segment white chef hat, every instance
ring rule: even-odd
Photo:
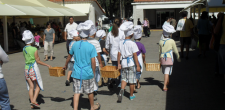
[[[138,25],[134,27],[134,39],[138,39],[142,37],[142,26],[140,25]]]
[[[128,22],[124,22],[120,27],[121,30],[124,31],[126,37],[128,37],[134,33],[133,28],[134,24],[133,26],[133,22],[127,21]]]
[[[79,34],[77,30],[73,29],[69,32],[70,36],[77,37],[78,37]]]
[[[77,26],[77,30],[79,33],[80,37],[84,38],[89,36],[90,32],[89,31],[91,27],[91,25],[87,23],[83,22],[85,23],[81,23]]]
[[[101,38],[105,36],[106,36],[106,32],[103,30],[98,30],[96,33],[96,37]]]
[[[26,44],[30,44],[34,42],[34,37],[31,31],[27,30],[25,30],[22,35],[23,35],[22,41],[23,40]]]
[[[163,34],[165,37],[169,37],[171,34],[176,32],[176,31],[172,25],[168,24],[165,24],[161,27],[163,27]]]
[[[90,31],[89,34],[91,36],[95,34],[97,30],[94,24],[91,20],[88,20],[83,23],[85,23],[92,26],[91,27],[89,30]]]

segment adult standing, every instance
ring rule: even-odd
[[[44,31],[44,35],[43,39],[44,43],[43,41],[44,49],[45,60],[43,61],[47,61],[48,59],[48,46],[50,46],[51,57],[50,58],[51,62],[53,59],[53,54],[54,54],[53,50],[55,39],[55,32],[53,28],[51,28],[51,26],[49,22],[47,22],[46,27],[47,27]]]
[[[73,17],[69,17],[69,22],[66,26],[64,32],[64,38],[66,41],[67,42],[66,45],[67,51],[69,55],[69,45],[72,40],[73,40],[73,35],[72,37],[69,33],[72,29],[76,29],[77,27],[77,25],[74,21]]]
[[[140,20],[140,18],[138,18],[137,25],[142,25],[142,24]]]
[[[4,76],[2,72],[2,67],[3,63],[7,63],[9,61],[8,56],[2,48],[0,45],[0,105],[2,110],[11,110],[10,105],[9,97],[8,92],[7,86],[5,81]]]
[[[145,37],[149,37],[148,31],[149,27],[149,22],[147,18],[146,17],[143,23],[142,22],[143,26]]]
[[[180,31],[180,35],[181,49],[181,58],[185,57],[183,55],[184,45],[186,45],[186,59],[188,60],[189,58],[188,56],[189,52],[189,47],[191,43],[191,38],[193,30],[192,29],[194,28],[193,24],[191,20],[187,19],[188,12],[186,11],[185,10],[182,14],[182,16],[185,21],[184,29],[185,29],[184,31]]]
[[[219,60],[218,58],[219,62],[219,71],[221,75],[222,73],[225,77],[225,15],[222,13],[221,13],[218,15],[219,19],[214,30],[214,33],[218,35],[219,34],[221,33],[222,34],[221,37],[220,41],[219,54]]]
[[[174,28],[174,30],[177,24],[177,21],[173,18],[175,17],[171,17],[171,24]]]
[[[211,25],[209,20],[208,19],[208,12],[204,11],[203,10],[201,17],[198,21],[197,28],[198,28],[199,42],[199,54],[198,56],[199,58],[202,54],[202,50],[203,52],[204,57],[205,57],[206,47],[206,45],[208,41],[207,41],[209,38],[210,33],[209,33],[211,29]]]
[[[124,32],[119,29],[120,26],[122,22],[123,21],[119,18],[115,18],[114,21],[112,31],[108,33],[107,37],[106,42],[105,48],[108,50],[110,50],[110,57],[112,62],[112,66],[118,66],[117,55],[118,57],[119,46],[119,42],[125,39],[125,35]],[[112,83],[111,82],[110,87],[113,87]]]

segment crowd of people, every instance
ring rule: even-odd
[[[73,85],[74,99],[73,104],[74,110],[78,109],[80,94],[82,93],[87,94],[91,105],[91,110],[99,110],[102,104],[93,104],[97,99],[97,92],[100,84],[104,83],[107,85],[109,81],[109,87],[114,87],[115,82],[120,89],[117,102],[122,103],[125,88],[128,82],[129,83],[130,91],[130,100],[133,100],[137,97],[133,94],[139,92],[135,89],[141,89],[140,79],[143,71],[143,64],[146,63],[145,59],[146,50],[144,45],[140,42],[142,38],[142,30],[149,28],[149,22],[146,18],[142,24],[139,20],[138,25],[134,26],[133,22],[128,21],[122,22],[121,18],[115,18],[113,24],[111,31],[107,34],[104,30],[97,30],[94,23],[90,20],[88,20],[78,25],[73,21],[73,17],[69,17],[69,23],[66,25],[65,30],[66,47],[68,54],[65,65],[63,69],[69,69],[65,83],[68,87],[70,84],[70,78],[73,78]],[[159,42],[159,61],[162,66],[162,71],[164,75],[164,84],[163,91],[168,91],[169,77],[172,73],[174,61],[173,52],[175,53],[178,62],[180,62],[184,55],[183,49],[186,44],[186,59],[189,59],[188,52],[189,54],[189,49],[195,30],[192,20],[186,18],[188,14],[186,11],[182,13],[182,19],[181,18],[177,24],[174,18],[168,18],[162,26],[163,30],[162,36]],[[208,20],[208,12],[203,12],[199,21],[196,27],[197,29],[200,50],[198,56],[199,58],[203,52],[204,57],[206,57],[206,52],[207,46],[214,49],[218,59],[216,63],[220,67],[215,70],[216,73],[225,74],[225,24],[224,20],[225,18],[223,13],[219,13],[217,19],[213,23]],[[44,65],[51,69],[51,66],[41,61],[38,54],[38,49],[30,45],[35,41],[36,46],[39,48],[39,39],[41,39],[37,32],[33,33],[23,25],[22,39],[26,45],[23,49],[23,53],[25,60],[25,78],[29,92],[30,101],[31,108],[40,108],[36,101],[40,90],[43,90],[43,84],[40,71],[37,64]],[[3,63],[8,62],[8,56],[0,46],[0,81],[3,85],[3,89],[0,89],[0,104],[3,110],[10,110],[8,91],[4,78],[4,76],[1,70]],[[50,45],[51,55],[50,59],[53,60],[53,49],[55,38],[55,30],[51,28],[51,24],[47,23],[43,38],[45,61],[48,61],[48,45]],[[121,75],[115,79],[101,77],[100,68],[101,68],[107,65],[107,59],[106,55],[109,55],[112,62],[112,66],[116,66],[120,71]],[[185,21],[183,27],[184,29],[180,30],[181,55],[179,55],[175,41],[172,38],[172,34],[176,32],[176,25],[180,25],[179,23],[181,20]],[[130,40],[134,38],[135,41]],[[97,37],[100,40],[96,40]],[[206,44],[210,42],[210,45]]]

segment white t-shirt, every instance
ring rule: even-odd
[[[73,36],[70,36],[69,32],[73,29],[77,30],[75,29],[77,29],[77,25],[74,21],[73,24],[68,23],[65,28],[64,32],[67,32],[67,39],[68,39],[72,40],[73,38]]]
[[[88,40],[87,41],[93,45],[94,45],[95,48],[97,53],[101,53],[102,52],[101,47],[99,41],[95,40],[97,39],[92,38],[88,38]],[[99,66],[99,63],[97,58],[95,58],[96,62],[96,66]]]
[[[71,41],[71,43],[69,45],[69,52],[71,50],[73,45],[76,41]],[[74,58],[74,56],[72,56],[71,61],[75,61]]]
[[[106,40],[106,44],[105,48],[108,49],[110,49],[110,56],[112,61],[117,61],[117,57],[118,53],[119,49],[118,51],[119,46],[119,42],[125,39],[125,35],[124,32],[119,29],[118,28],[119,32],[119,33],[117,37],[113,37],[115,36],[110,32],[108,34]]]
[[[135,65],[133,57],[133,53],[135,53],[139,51],[138,47],[135,42],[134,42],[130,40],[127,40],[124,44],[124,40],[122,41],[120,41],[119,52],[120,52],[123,59],[122,60],[122,64],[121,62],[122,68],[125,68],[129,66],[130,67]],[[128,57],[133,59],[130,59],[129,64],[127,64],[127,59],[125,58],[129,58]]]
[[[8,56],[2,48],[0,45],[0,61],[4,62],[2,63],[7,63],[9,61]],[[2,65],[0,63],[0,78],[4,78],[4,76],[2,72]]]

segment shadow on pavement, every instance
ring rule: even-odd
[[[214,76],[215,68],[215,55],[214,51],[207,51],[206,56],[208,57],[204,58],[197,58],[198,52],[197,50],[193,51],[190,51],[189,56],[189,60],[187,60],[183,58],[181,62],[177,62],[176,59],[173,68],[172,74],[170,77],[170,86],[167,93],[166,102],[166,110],[225,110],[225,94],[223,93],[224,89],[224,82],[223,78],[219,77],[220,78]]]
[[[146,82],[140,82],[141,85],[157,85],[162,91],[163,89],[163,81],[155,80],[153,79],[155,78],[148,77],[150,78],[145,78],[144,77],[145,81],[148,81]]]

